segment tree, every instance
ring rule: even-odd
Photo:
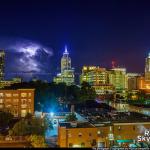
[[[44,148],[48,147],[45,141],[45,138],[43,136],[31,135],[31,136],[27,138],[27,142],[28,140],[34,148],[39,148],[37,147]]]
[[[144,91],[142,90],[141,90],[137,93],[138,97],[139,100],[144,100],[145,99],[145,95],[146,95]]]
[[[77,121],[77,118],[75,113],[70,113],[72,114],[67,115],[65,119],[67,122],[73,121]]]
[[[47,121],[44,117],[44,119],[34,117],[34,119],[33,117],[30,121],[27,119],[23,119],[16,123],[12,129],[13,130],[10,130],[9,134],[11,135],[20,136],[24,136],[33,134],[34,135],[43,135],[44,137],[46,130],[50,127],[49,123],[51,122],[47,122]]]
[[[7,112],[0,111],[0,128],[4,128],[9,125],[10,121],[13,119],[13,115],[11,113]]]
[[[45,127],[48,129],[53,129],[53,125],[50,119],[46,116],[44,117]]]
[[[26,120],[31,120],[33,116],[31,113],[27,113],[25,117]]]
[[[89,83],[85,82],[84,81],[81,85],[80,94],[80,98],[79,96],[80,102],[84,102],[88,100],[95,100],[96,96],[96,92],[95,92],[94,88],[91,87]]]
[[[18,136],[25,136],[30,134],[30,128],[28,124],[25,120],[19,120],[21,121],[17,122],[11,130],[9,130],[9,135]]]

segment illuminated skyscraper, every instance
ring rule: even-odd
[[[82,73],[80,76],[80,83],[82,84],[84,81],[89,83],[95,90],[96,94],[102,97],[103,96],[104,98],[107,93],[107,95],[109,94],[113,94],[114,90],[114,86],[111,84],[109,84],[109,78],[107,70],[105,68],[101,68],[98,66],[83,66]]]
[[[105,68],[101,68],[97,66],[83,66],[82,73],[80,77],[80,83],[84,82],[83,81],[87,82],[92,86],[96,86],[102,84],[108,84],[108,74]]]
[[[121,99],[126,99],[126,91],[127,85],[126,80],[127,82],[126,77],[126,70],[125,68],[121,68],[117,67],[118,68],[114,68],[110,70],[109,77],[109,83],[115,86],[116,93],[116,97],[119,98],[121,97]]]
[[[115,86],[116,90],[120,91],[125,90],[126,86],[126,82],[125,78],[126,74],[126,69],[124,68],[115,68],[111,69],[111,70],[109,74],[109,82]]]
[[[142,76],[138,79],[138,86],[140,90],[144,90],[146,93],[150,93],[150,53],[149,53],[147,58],[145,60],[145,76],[146,77]]]
[[[67,51],[67,46],[65,46],[65,50],[61,59],[61,72],[62,74],[64,70],[68,70],[71,69],[71,58],[69,56],[68,49]]]
[[[139,89],[138,88],[138,79],[140,76],[140,74],[136,73],[127,73],[126,76],[127,89],[130,91],[135,90]]]
[[[4,80],[4,64],[5,52],[2,50],[0,50],[0,81]]]
[[[150,81],[150,53],[149,53],[147,58],[145,60],[145,81]]]
[[[61,83],[63,82],[67,84],[68,85],[74,84],[74,68],[71,68],[71,57],[70,59],[69,54],[66,46],[65,45],[65,50],[61,59],[61,73],[57,74],[56,78],[55,76],[53,80],[53,81],[57,83]]]

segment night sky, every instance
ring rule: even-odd
[[[54,0],[41,0],[36,1],[32,0],[16,0],[10,1],[5,0],[4,2],[0,1],[0,49],[5,49],[6,53],[6,78],[8,79],[16,75],[15,72],[26,79],[31,77],[30,73],[39,73],[42,79],[51,80],[56,73],[60,71],[60,59],[64,50],[65,43],[67,45],[72,61],[72,66],[75,67],[76,73],[80,73],[82,65],[97,65],[109,68],[111,67],[111,61],[115,60],[120,67],[126,67],[128,72],[144,72],[144,68],[145,58],[150,50],[150,1],[142,0],[109,0],[111,1],[103,0]]]

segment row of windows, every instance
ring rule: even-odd
[[[0,97],[4,97],[4,94],[5,94],[6,97],[13,97],[11,96],[15,97],[18,97],[20,95],[17,93],[12,93],[14,94],[11,93],[0,93]],[[21,93],[21,97],[28,97],[26,96],[31,97],[32,94],[30,93]]]
[[[82,133],[80,133],[82,132],[78,133],[78,137],[82,137]],[[68,137],[71,137],[72,136],[70,132],[68,135]],[[100,135],[101,133],[101,131],[98,131],[97,134]],[[92,135],[92,133],[87,134],[91,137]]]
[[[16,105],[6,104],[8,105],[3,106],[5,105],[0,105],[0,108],[5,108],[3,107],[9,108],[14,107],[12,108],[17,108],[20,106]],[[31,108],[31,105],[29,104],[30,105],[24,104],[23,103],[20,107],[23,108]]]
[[[118,126],[118,130],[121,131],[122,130],[121,126]],[[136,128],[134,125],[133,128],[134,132]]]
[[[9,102],[18,103],[19,101],[19,99],[7,99],[3,100],[5,99],[0,99],[0,103],[4,103],[5,100],[5,102]],[[21,103],[24,104],[29,103],[27,102],[31,103],[31,99],[21,99]]]

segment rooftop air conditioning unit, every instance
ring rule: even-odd
[[[73,127],[77,127],[77,122],[72,122],[69,124]]]

